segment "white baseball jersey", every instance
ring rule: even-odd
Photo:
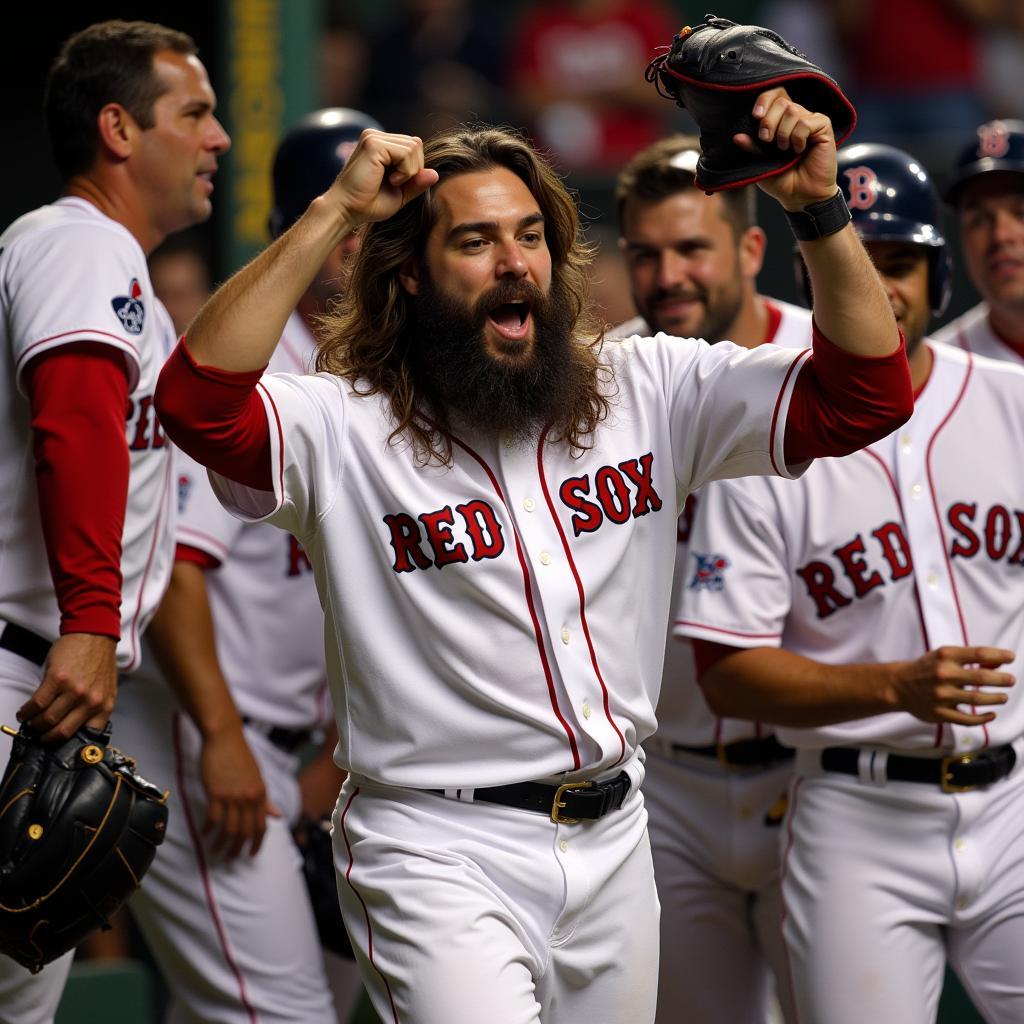
[[[989,644],[1017,651],[1017,660],[1005,668],[1020,677],[1024,653],[1024,477],[1014,471],[1024,440],[1024,369],[978,357],[947,346],[933,345],[934,364],[911,420],[892,435],[847,458],[818,460],[798,484],[787,486],[756,480],[728,482],[707,489],[690,547],[707,572],[696,572],[684,591],[679,630],[688,635],[740,647],[779,647],[832,664],[913,659],[939,645]],[[983,728],[927,724],[905,712],[812,729],[778,729],[782,742],[804,748],[867,744],[903,750],[962,751],[1011,742],[1024,733],[1024,695],[1017,687],[992,724]]]
[[[181,453],[177,467],[179,502],[177,541],[206,552],[223,564],[206,575],[219,663],[241,714],[260,722],[288,728],[309,728],[325,724],[331,715],[324,663],[323,615],[313,582],[312,566],[297,539],[265,524],[244,523],[227,512],[215,497],[205,469]],[[269,365],[269,372],[308,373],[315,353],[315,342],[298,313],[292,315]]]
[[[982,302],[949,323],[935,334],[935,339],[982,356],[1024,365],[1024,356],[994,332],[990,323],[988,305]]]
[[[259,386],[270,426],[275,492],[256,491],[213,475],[219,497],[242,518],[269,520],[297,536],[312,561],[326,621],[328,675],[339,725],[339,763],[365,777],[400,786],[435,788],[490,786],[578,771],[594,773],[631,761],[638,744],[654,729],[676,544],[676,521],[686,493],[712,479],[749,473],[786,473],[782,430],[802,354],[769,346],[750,352],[726,343],[712,346],[660,336],[608,344],[604,353],[617,378],[612,413],[597,429],[593,448],[574,458],[562,444],[548,444],[545,432],[532,443],[456,434],[452,468],[420,467],[408,444],[387,442],[391,418],[381,397],[360,397],[339,377],[270,375]]]
[[[170,319],[152,291],[144,252],[128,230],[82,199],[64,198],[21,217],[0,236],[0,337],[8,386],[0,390],[0,478],[6,482],[0,493],[0,616],[55,641],[59,631],[59,614],[41,529],[34,469],[29,402],[20,390],[22,370],[34,356],[66,344],[86,340],[110,345],[124,353],[129,375],[129,402],[126,424],[130,461],[129,487],[122,543],[122,623],[117,665],[124,671],[136,667],[140,656],[139,638],[167,585],[173,556],[172,452],[157,422],[152,399],[157,375],[175,339]]]

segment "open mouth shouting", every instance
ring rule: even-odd
[[[511,342],[519,342],[526,338],[529,333],[532,324],[531,305],[527,299],[517,299],[497,306],[488,312],[488,318],[498,334],[504,339]]]

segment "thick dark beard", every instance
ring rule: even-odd
[[[410,357],[417,387],[427,412],[447,428],[452,413],[470,428],[485,433],[500,433],[520,440],[535,434],[540,427],[549,423],[557,429],[574,421],[593,387],[592,374],[577,358],[573,333],[575,319],[567,290],[556,280],[546,297],[535,285],[520,281],[503,281],[469,307],[439,290],[428,276],[424,276],[413,306],[412,342]],[[483,334],[488,313],[500,305],[520,299],[530,302],[535,342],[527,363],[502,362],[488,354]]]

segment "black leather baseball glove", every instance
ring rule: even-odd
[[[31,728],[23,724],[18,734],[4,727],[14,738],[10,759],[0,784],[0,951],[34,972],[72,948],[97,927],[107,927],[109,918],[139,885],[166,833],[168,794],[136,774],[132,760],[109,745],[110,731],[83,726],[67,741],[43,745]]]
[[[645,75],[663,95],[687,109],[699,126],[702,153],[697,165],[695,184],[709,193],[742,186],[782,173],[797,163],[802,155],[758,140],[758,125],[751,112],[758,93],[782,85],[793,100],[813,112],[826,114],[831,119],[837,145],[851,133],[856,123],[855,110],[834,80],[774,32],[757,26],[745,26],[708,14],[701,25],[683,28],[674,38],[670,50],[651,62]],[[734,144],[733,135],[746,132],[759,150],[752,154]]]
[[[303,818],[294,834],[302,855],[303,871],[321,943],[324,948],[349,959],[354,959],[350,941],[341,916],[331,834],[331,822],[329,818],[318,820]]]

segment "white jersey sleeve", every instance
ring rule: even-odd
[[[180,450],[176,455],[178,514],[176,542],[201,551],[221,562],[225,561],[242,527],[242,522],[228,512],[217,498],[210,484],[206,469]]]
[[[3,238],[8,254],[4,275],[5,305],[9,318],[8,328],[18,385],[25,366],[34,357],[64,344],[86,340],[112,345],[124,353],[129,371],[129,390],[133,390],[139,376],[144,331],[152,303],[144,257],[138,243],[122,226],[100,216],[71,219],[57,215],[46,218],[48,210],[58,211],[56,205],[13,225]],[[102,236],[102,245],[97,244],[97,234]]]
[[[684,492],[692,492],[711,480],[751,475],[777,475],[789,478],[799,477],[806,467],[787,468],[784,456],[785,422],[799,369],[811,353],[763,346],[750,351],[727,341],[712,345],[700,340],[675,338],[660,333],[652,339],[629,339],[615,344],[621,349],[616,366],[621,382],[645,372],[664,387],[663,399],[668,413],[675,472]]]
[[[778,526],[778,514],[772,490],[758,479],[714,483],[703,490],[689,541],[689,563],[678,579],[678,602],[673,626],[675,635],[694,637],[738,647],[780,646],[784,625],[792,603],[790,574],[787,563],[786,542]]]

